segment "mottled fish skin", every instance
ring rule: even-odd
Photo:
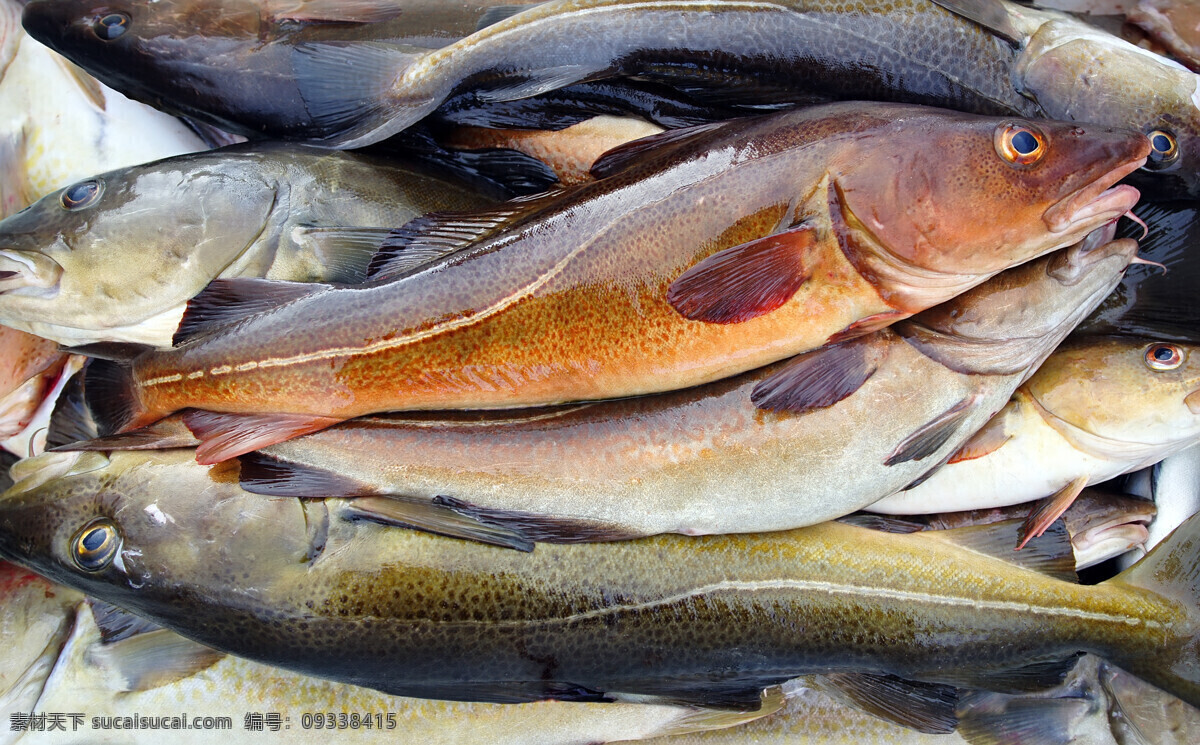
[[[185,449],[160,453],[150,467],[141,453],[50,453],[33,460],[0,502],[0,555],[223,651],[399,695],[515,702],[545,698],[599,700],[607,693],[664,695],[691,700],[722,700],[809,672],[864,670],[951,684],[1091,650],[1191,703],[1200,701],[1195,640],[1200,630],[1194,572],[1200,517],[1187,522],[1136,567],[1099,586],[1082,587],[958,546],[945,530],[898,536],[833,522],[794,531],[734,536],[661,536],[633,541],[566,546],[542,545],[529,554],[357,520],[351,500],[265,499],[238,489],[236,468],[199,466]],[[153,488],[158,479],[170,479],[172,489]]]
[[[280,492],[281,484],[246,485],[250,490],[297,495],[325,496],[333,486],[305,479],[307,470],[327,474],[353,494],[391,494],[415,500],[451,499],[484,511],[546,526],[542,540],[596,540],[675,532],[691,534],[765,531],[798,527],[838,517],[906,486],[950,454],[995,411],[1096,302],[1110,291],[1137,247],[1126,241],[1085,252],[1081,246],[1007,271],[933,312],[919,315],[854,342],[865,358],[879,360],[876,372],[845,400],[801,413],[757,410],[750,396],[756,386],[787,368],[787,362],[709,385],[651,397],[520,412],[362,418],[263,449],[262,456],[277,473],[296,470],[296,480]],[[889,459],[912,435],[965,401],[972,407],[939,447],[915,459],[889,464]],[[925,316],[940,336],[922,350],[905,337],[931,334]],[[1056,276],[1056,268],[1077,261],[1078,273]]]
[[[510,207],[517,214],[490,235],[421,270],[351,288],[323,288],[175,349],[135,358],[126,427],[142,426],[183,407],[235,413],[282,413],[344,418],[385,410],[512,407],[635,395],[705,383],[817,347],[847,327],[857,334],[955,296],[1005,268],[1071,243],[1126,211],[1135,195],[1129,186],[1100,191],[1137,165],[1149,149],[1143,136],[1116,130],[1083,130],[1070,124],[1036,123],[1050,149],[1033,168],[1015,167],[998,156],[993,139],[1014,123],[919,107],[884,104],[836,104],[718,124],[592,184]],[[801,243],[786,255],[802,265],[773,273],[752,256],[733,263],[757,288],[763,276],[795,278],[799,287],[774,310],[759,309],[745,292],[698,288],[693,292],[751,306],[747,321],[730,323],[690,320],[667,299],[681,274],[721,250],[773,237]],[[870,317],[866,329],[851,325]]]
[[[870,506],[869,511],[896,514],[928,512],[949,501],[958,509],[1014,504],[1046,498],[1080,478],[1092,485],[1153,464],[1200,441],[1200,349],[1194,346],[1126,337],[1077,337],[1066,341],[1014,395],[1012,400],[949,462],[920,484]],[[1172,356],[1167,363],[1156,361],[1155,355]]]
[[[23,19],[30,34],[126,95],[178,115],[186,116],[250,138],[303,136],[311,119],[292,75],[292,49],[299,43],[319,44],[325,41],[386,42],[394,48],[421,55],[474,32],[490,8],[527,4],[531,0],[479,0],[449,3],[442,0],[386,0],[367,2],[244,0],[169,0],[108,2],[53,0],[28,5]],[[115,14],[124,14],[123,32],[111,39],[96,30],[101,19]]]
[[[362,279],[371,254],[390,229],[430,210],[481,207],[492,200],[421,169],[357,154],[339,154],[297,145],[244,144],[112,171],[69,185],[0,223],[0,270],[13,273],[0,278],[0,323],[70,345],[116,340],[169,347],[186,302],[216,278],[257,277],[303,281]],[[379,235],[361,246],[351,241],[357,228],[373,228]],[[69,201],[77,193],[86,195],[90,183],[96,194],[82,203]]]

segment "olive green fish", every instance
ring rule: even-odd
[[[374,158],[278,144],[245,144],[104,173],[64,187],[0,223],[0,323],[72,346],[110,340],[168,347],[188,301],[217,277],[264,277],[302,281],[353,281],[363,279],[371,255],[392,229],[427,211],[485,206],[492,200],[425,170]]]
[[[151,466],[142,452],[50,453],[25,462],[18,482],[0,498],[0,555],[218,649],[321,676],[401,695],[514,703],[545,698],[599,702],[630,695],[713,704],[758,706],[762,688],[814,671],[896,675],[923,691],[967,683],[992,690],[1056,679],[1079,651],[1091,651],[1194,705],[1200,698],[1200,608],[1196,563],[1200,517],[1187,521],[1136,566],[1104,584],[1084,587],[992,556],[1027,558],[1011,550],[1012,532],[991,528],[895,535],[832,522],[793,531],[730,536],[658,536],[630,542],[543,546],[528,554],[360,520],[351,500],[268,499],[239,489],[235,464],[201,467],[187,449],[157,453]],[[1058,533],[1035,540],[1037,565],[1057,553]]]

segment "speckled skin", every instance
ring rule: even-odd
[[[361,279],[371,250],[330,255],[304,232],[307,227],[394,227],[430,210],[478,208],[492,201],[455,183],[427,174],[423,170],[363,155],[333,153],[297,145],[249,144],[178,157],[101,174],[104,193],[88,208],[68,210],[60,203],[61,190],[51,193],[25,211],[0,222],[0,269],[18,271],[18,276],[0,281],[0,323],[73,345],[101,341],[127,341],[168,346],[186,302],[215,278],[260,277],[300,281]]]
[[[306,136],[312,121],[292,77],[292,49],[298,44],[330,41],[381,42],[414,47],[414,53],[424,53],[472,33],[488,7],[521,5],[532,0],[474,0],[466,3],[437,0],[395,0],[390,9],[382,2],[373,4],[381,11],[356,14],[355,9],[333,2],[311,3],[304,0],[283,3],[249,0],[172,0],[100,2],[93,0],[53,0],[28,4],[22,20],[31,36],[67,57],[104,82],[136,100],[252,138]],[[91,30],[95,19],[114,11],[129,14],[128,30],[115,40],[102,40]]]
[[[948,530],[897,536],[833,522],[789,532],[730,536],[670,536],[574,546],[544,545],[527,554],[353,519],[347,501],[269,499],[239,491],[234,467],[197,465],[191,452],[183,450],[155,454],[50,453],[25,467],[28,475],[0,499],[0,555],[220,649],[301,671],[402,695],[515,702],[546,697],[595,699],[605,692],[665,694],[696,700],[751,690],[814,670],[870,670],[951,683],[1084,650],[1099,654],[1194,704],[1199,701],[1195,562],[1200,518],[1193,518],[1131,571],[1102,585],[1083,587],[1022,569],[954,544]],[[73,536],[102,517],[124,537],[114,562],[92,573],[80,571],[69,554]]]
[[[346,418],[386,410],[513,407],[635,395],[695,385],[758,367],[817,346],[858,320],[884,312],[892,320],[950,298],[1006,268],[1077,240],[1127,209],[1126,192],[1109,194],[1121,202],[1071,223],[1053,220],[1074,214],[1074,195],[1108,185],[1149,151],[1146,139],[1134,133],[1039,122],[1050,149],[1033,168],[1018,168],[1000,158],[993,143],[999,121],[908,105],[849,103],[724,123],[599,181],[522,206],[509,224],[469,247],[396,280],[319,291],[166,352],[145,354],[133,361],[135,428],[183,407],[238,413],[274,412]],[[813,242],[801,259],[811,276],[783,306],[741,323],[711,323],[684,318],[667,300],[668,288],[684,271],[717,251],[775,234],[802,223],[813,225]]]
[[[1016,393],[990,426],[1000,427],[1008,438],[996,449],[980,457],[947,464],[920,485],[871,505],[868,509],[893,515],[1016,504],[1048,497],[1080,477],[1092,485],[1153,464],[1200,441],[1200,415],[1184,400],[1200,389],[1200,349],[1192,345],[1177,344],[1184,358],[1180,366],[1172,370],[1154,370],[1146,364],[1146,352],[1159,342],[1133,337],[1083,337],[1066,341]]]
[[[829,407],[800,414],[756,410],[749,394],[757,384],[780,370],[778,365],[705,386],[656,396],[544,410],[475,415],[363,418],[264,449],[264,454],[280,461],[324,470],[357,485],[357,494],[384,493],[419,499],[447,497],[475,506],[562,524],[558,539],[612,538],[668,532],[699,533],[746,532],[792,528],[838,517],[906,486],[952,452],[992,414],[1085,313],[1112,289],[1137,247],[1130,240],[1085,254],[1076,248],[1012,269],[939,308],[872,334],[868,356],[878,355],[879,368],[853,395]],[[965,400],[972,409],[943,445],[922,458],[885,466],[889,456],[908,436]],[[907,342],[904,335],[922,333],[926,314],[940,335],[924,353]],[[1079,272],[1060,279],[1049,272],[1074,260]]]

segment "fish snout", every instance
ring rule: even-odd
[[[63,271],[61,265],[42,253],[13,250],[0,250],[0,293],[26,288],[51,288],[57,286]]]
[[[1084,223],[1099,225],[1115,219],[1131,210],[1141,196],[1135,187],[1116,183],[1144,166],[1151,151],[1150,139],[1128,131],[1099,129],[1092,132],[1076,126],[1068,136],[1075,138],[1085,138],[1093,141],[1093,151],[1107,153],[1103,160],[1114,164],[1110,169],[1069,193],[1044,212],[1043,220],[1052,233],[1066,232]]]

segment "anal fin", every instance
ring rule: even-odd
[[[189,410],[182,415],[184,423],[200,442],[196,452],[197,462],[204,465],[211,465],[277,443],[331,426],[344,420],[330,417],[286,414],[268,414],[248,415],[219,413],[200,410]]]
[[[932,734],[946,734],[954,731],[958,721],[956,714],[958,692],[955,687],[941,684],[908,681],[893,675],[858,673],[834,673],[825,676],[822,687],[843,701],[882,719],[920,732]]]
[[[784,305],[811,276],[811,268],[817,248],[816,228],[803,224],[796,227],[722,250],[702,260],[675,279],[668,289],[667,300],[682,316],[690,320],[721,324],[740,323],[766,314]]]

